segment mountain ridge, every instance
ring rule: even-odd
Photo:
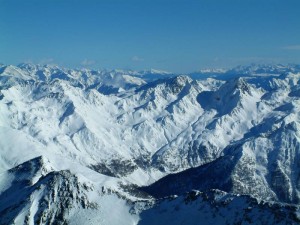
[[[238,68],[232,73],[233,79],[218,80],[217,77],[202,79],[194,79],[186,75],[177,75],[156,71],[152,81],[146,72],[139,72],[78,70],[64,69],[57,67],[22,65],[18,67],[12,66],[2,66],[0,76],[0,163],[0,171],[3,181],[0,185],[0,199],[5,202],[11,197],[13,206],[23,202],[15,213],[8,213],[12,208],[8,205],[0,213],[5,215],[2,224],[24,221],[29,224],[53,222],[58,218],[62,221],[75,221],[72,212],[85,213],[84,208],[80,202],[82,196],[84,201],[101,203],[97,196],[105,203],[101,216],[107,216],[104,211],[111,207],[111,201],[118,199],[118,208],[128,223],[144,223],[143,216],[145,211],[146,219],[154,211],[156,198],[167,198],[171,195],[183,196],[195,189],[204,194],[216,189],[227,192],[239,199],[238,194],[246,195],[259,201],[277,202],[280,209],[285,204],[297,206],[300,200],[300,167],[298,161],[300,155],[299,92],[300,73],[297,66],[252,67]],[[40,203],[49,198],[54,191],[59,191],[73,202],[77,209],[67,206],[69,211],[63,212],[54,205],[62,203],[68,205],[66,199],[52,199],[46,208]],[[14,184],[19,185],[23,197],[14,199]],[[135,214],[130,210],[135,207],[134,200],[143,210]],[[102,192],[102,187],[114,195],[97,195]],[[286,210],[282,221],[290,221],[286,216],[290,211]],[[105,221],[96,216],[93,224]],[[14,180],[26,176],[25,183]],[[84,189],[84,183],[88,184],[90,192]],[[25,209],[27,217],[19,217]],[[229,72],[219,71],[211,71],[221,73],[225,76]],[[68,195],[74,192],[79,198]],[[117,224],[121,221],[115,220],[110,224]],[[289,218],[297,222],[297,216]],[[22,166],[28,169],[23,174]],[[291,210],[297,214],[297,207]],[[89,211],[90,216],[97,211]],[[43,192],[38,192],[42,185]],[[50,186],[54,182],[56,186]],[[39,186],[35,185],[38,180]]]

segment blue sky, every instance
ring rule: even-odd
[[[7,64],[17,64],[21,62],[44,63],[56,64],[68,67],[76,67],[138,69],[136,70],[154,68],[177,72],[189,72],[208,67],[223,67],[227,68],[241,64],[258,63],[300,63],[300,0],[294,0],[126,0],[0,0],[0,62]]]

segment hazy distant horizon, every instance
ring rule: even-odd
[[[204,67],[197,70],[189,71],[185,72],[181,72],[165,70],[158,68],[146,68],[137,70],[128,68],[110,68],[92,67],[86,66],[80,65],[82,66],[73,67],[65,66],[53,63],[41,63],[27,62],[23,62],[15,64],[6,64],[2,62],[0,62],[0,66],[14,66],[18,67],[23,65],[21,64],[29,65],[45,67],[48,66],[52,67],[57,67],[62,69],[79,70],[83,70],[85,69],[97,71],[106,71],[108,72],[121,70],[119,71],[146,72],[151,72],[149,71],[160,73],[167,73],[175,75],[179,75],[184,74],[186,75],[198,73],[225,73],[228,71],[241,68],[254,67],[261,68],[270,66],[270,67],[274,66],[274,67],[278,66],[289,67],[300,67],[300,64],[294,63],[257,63],[241,64],[236,66],[230,67]]]
[[[70,1],[46,0],[42,1],[34,0],[23,1],[19,0],[0,0],[0,27],[2,34],[0,38],[0,62],[7,64],[17,64],[21,62],[30,62],[37,64],[52,63],[60,66],[73,68],[77,67],[142,70],[146,68],[152,68],[179,73],[184,73],[207,68],[230,68],[240,65],[247,65],[253,63],[270,63],[275,64],[300,63],[300,2],[295,0],[284,1],[280,0],[267,1],[249,0],[242,1],[202,0],[146,0],[142,1],[132,0],[126,1],[116,0],[110,1],[82,0]]]

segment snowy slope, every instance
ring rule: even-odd
[[[92,171],[88,171],[90,177],[93,176],[94,181],[87,179],[87,177],[70,170],[59,170],[53,166],[49,160],[43,157],[38,157],[24,163],[1,174],[0,173],[1,180],[0,199],[1,203],[0,210],[0,224],[100,224],[136,224],[139,218],[138,215],[129,214],[130,208],[132,207],[129,203],[130,199],[126,199],[126,196],[116,191],[117,183],[115,179],[103,176]],[[112,210],[116,211],[117,216],[108,216]]]
[[[247,196],[233,195],[217,190],[212,190],[205,192],[193,191],[180,196],[172,196],[162,199],[155,200],[143,195],[136,197],[138,192],[133,189],[126,193],[122,187],[117,184],[116,179],[103,176],[92,171],[84,171],[85,175],[74,170],[59,170],[50,160],[43,157],[38,157],[0,174],[1,181],[0,198],[1,203],[0,210],[0,224],[105,224],[115,225],[122,224],[126,225],[135,224],[200,224],[231,224],[244,222],[246,224],[297,224],[300,220],[299,215],[299,208],[295,205],[258,201]],[[93,180],[87,178],[93,176]]]
[[[224,91],[222,95],[218,94],[222,87],[217,92],[209,93],[203,93],[208,101],[204,106],[209,110],[215,110],[219,112],[215,118],[214,125],[210,131],[212,135],[217,130],[218,134],[210,145],[210,149],[206,150],[211,154],[212,147],[220,143],[224,144],[225,138],[230,137],[238,125],[239,130],[237,130],[235,135],[240,134],[238,138],[232,139],[223,146],[221,154],[213,161],[192,169],[176,174],[167,176],[148,188],[151,194],[155,195],[164,196],[167,194],[181,194],[191,189],[207,190],[216,188],[230,192],[251,195],[264,200],[272,200],[299,204],[299,179],[300,169],[298,161],[300,155],[299,136],[299,99],[297,95],[299,75],[295,75],[289,74],[284,80],[278,79],[274,79],[270,85],[274,86],[274,91],[259,96],[253,94],[250,87],[241,90],[249,90],[244,92],[240,90],[238,98],[239,102],[236,101],[236,94],[228,96]],[[218,108],[218,101],[226,102],[227,110],[234,106],[233,111],[224,112],[224,107]],[[206,135],[205,140],[211,140]],[[231,90],[228,86],[225,90]],[[245,99],[244,105],[242,100]],[[229,85],[231,81],[226,84]]]
[[[245,194],[262,201],[273,201],[291,204],[300,204],[299,132],[300,82],[299,66],[256,66],[236,68],[228,71],[219,70],[202,71],[206,73],[232,74],[236,78],[221,80],[211,78],[196,80],[184,75],[176,76],[167,72],[153,70],[140,72],[119,70],[105,71],[98,71],[83,69],[68,69],[51,66],[23,64],[17,66],[0,66],[0,171],[2,178],[0,182],[0,201],[6,203],[1,207],[2,224],[10,224],[14,220],[18,224],[36,220],[54,221],[60,218],[72,223],[85,215],[96,219],[88,224],[100,222],[110,224],[121,224],[106,219],[111,202],[115,201],[119,202],[120,217],[124,217],[124,224],[136,224],[143,216],[144,210],[146,218],[156,212],[154,208],[142,207],[143,211],[133,214],[130,209],[135,207],[134,201],[140,202],[146,201],[149,206],[155,201],[135,187],[144,186],[142,190],[156,197],[166,197],[173,194],[182,195],[194,189],[204,192],[213,188],[235,194]],[[103,204],[103,213],[96,214],[102,207],[85,211],[79,199],[83,199],[89,204]],[[56,192],[66,196],[69,200],[50,197]],[[102,188],[112,190],[112,194],[99,196]],[[67,211],[62,212],[56,204],[64,204]],[[202,218],[212,216],[201,211]],[[19,197],[15,197],[16,190],[22,190]],[[285,213],[282,221],[288,220]],[[187,205],[187,211],[193,206]],[[182,201],[180,196],[177,201]]]
[[[300,221],[298,213],[299,209],[297,206],[266,202],[259,202],[255,199],[247,196],[232,195],[218,190],[213,190],[205,192],[193,191],[181,196],[174,196],[159,200],[156,201],[154,205],[140,214],[140,219],[139,224],[143,225],[158,224],[156,225],[171,224],[184,224],[195,225],[200,224],[209,225],[220,224],[218,225],[233,224],[298,224]]]

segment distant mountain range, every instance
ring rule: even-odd
[[[183,75],[156,70],[145,71],[70,69],[47,65],[21,64],[17,66],[9,65],[0,65],[0,224],[300,224],[300,65],[261,65],[241,66],[229,70],[209,69]]]

